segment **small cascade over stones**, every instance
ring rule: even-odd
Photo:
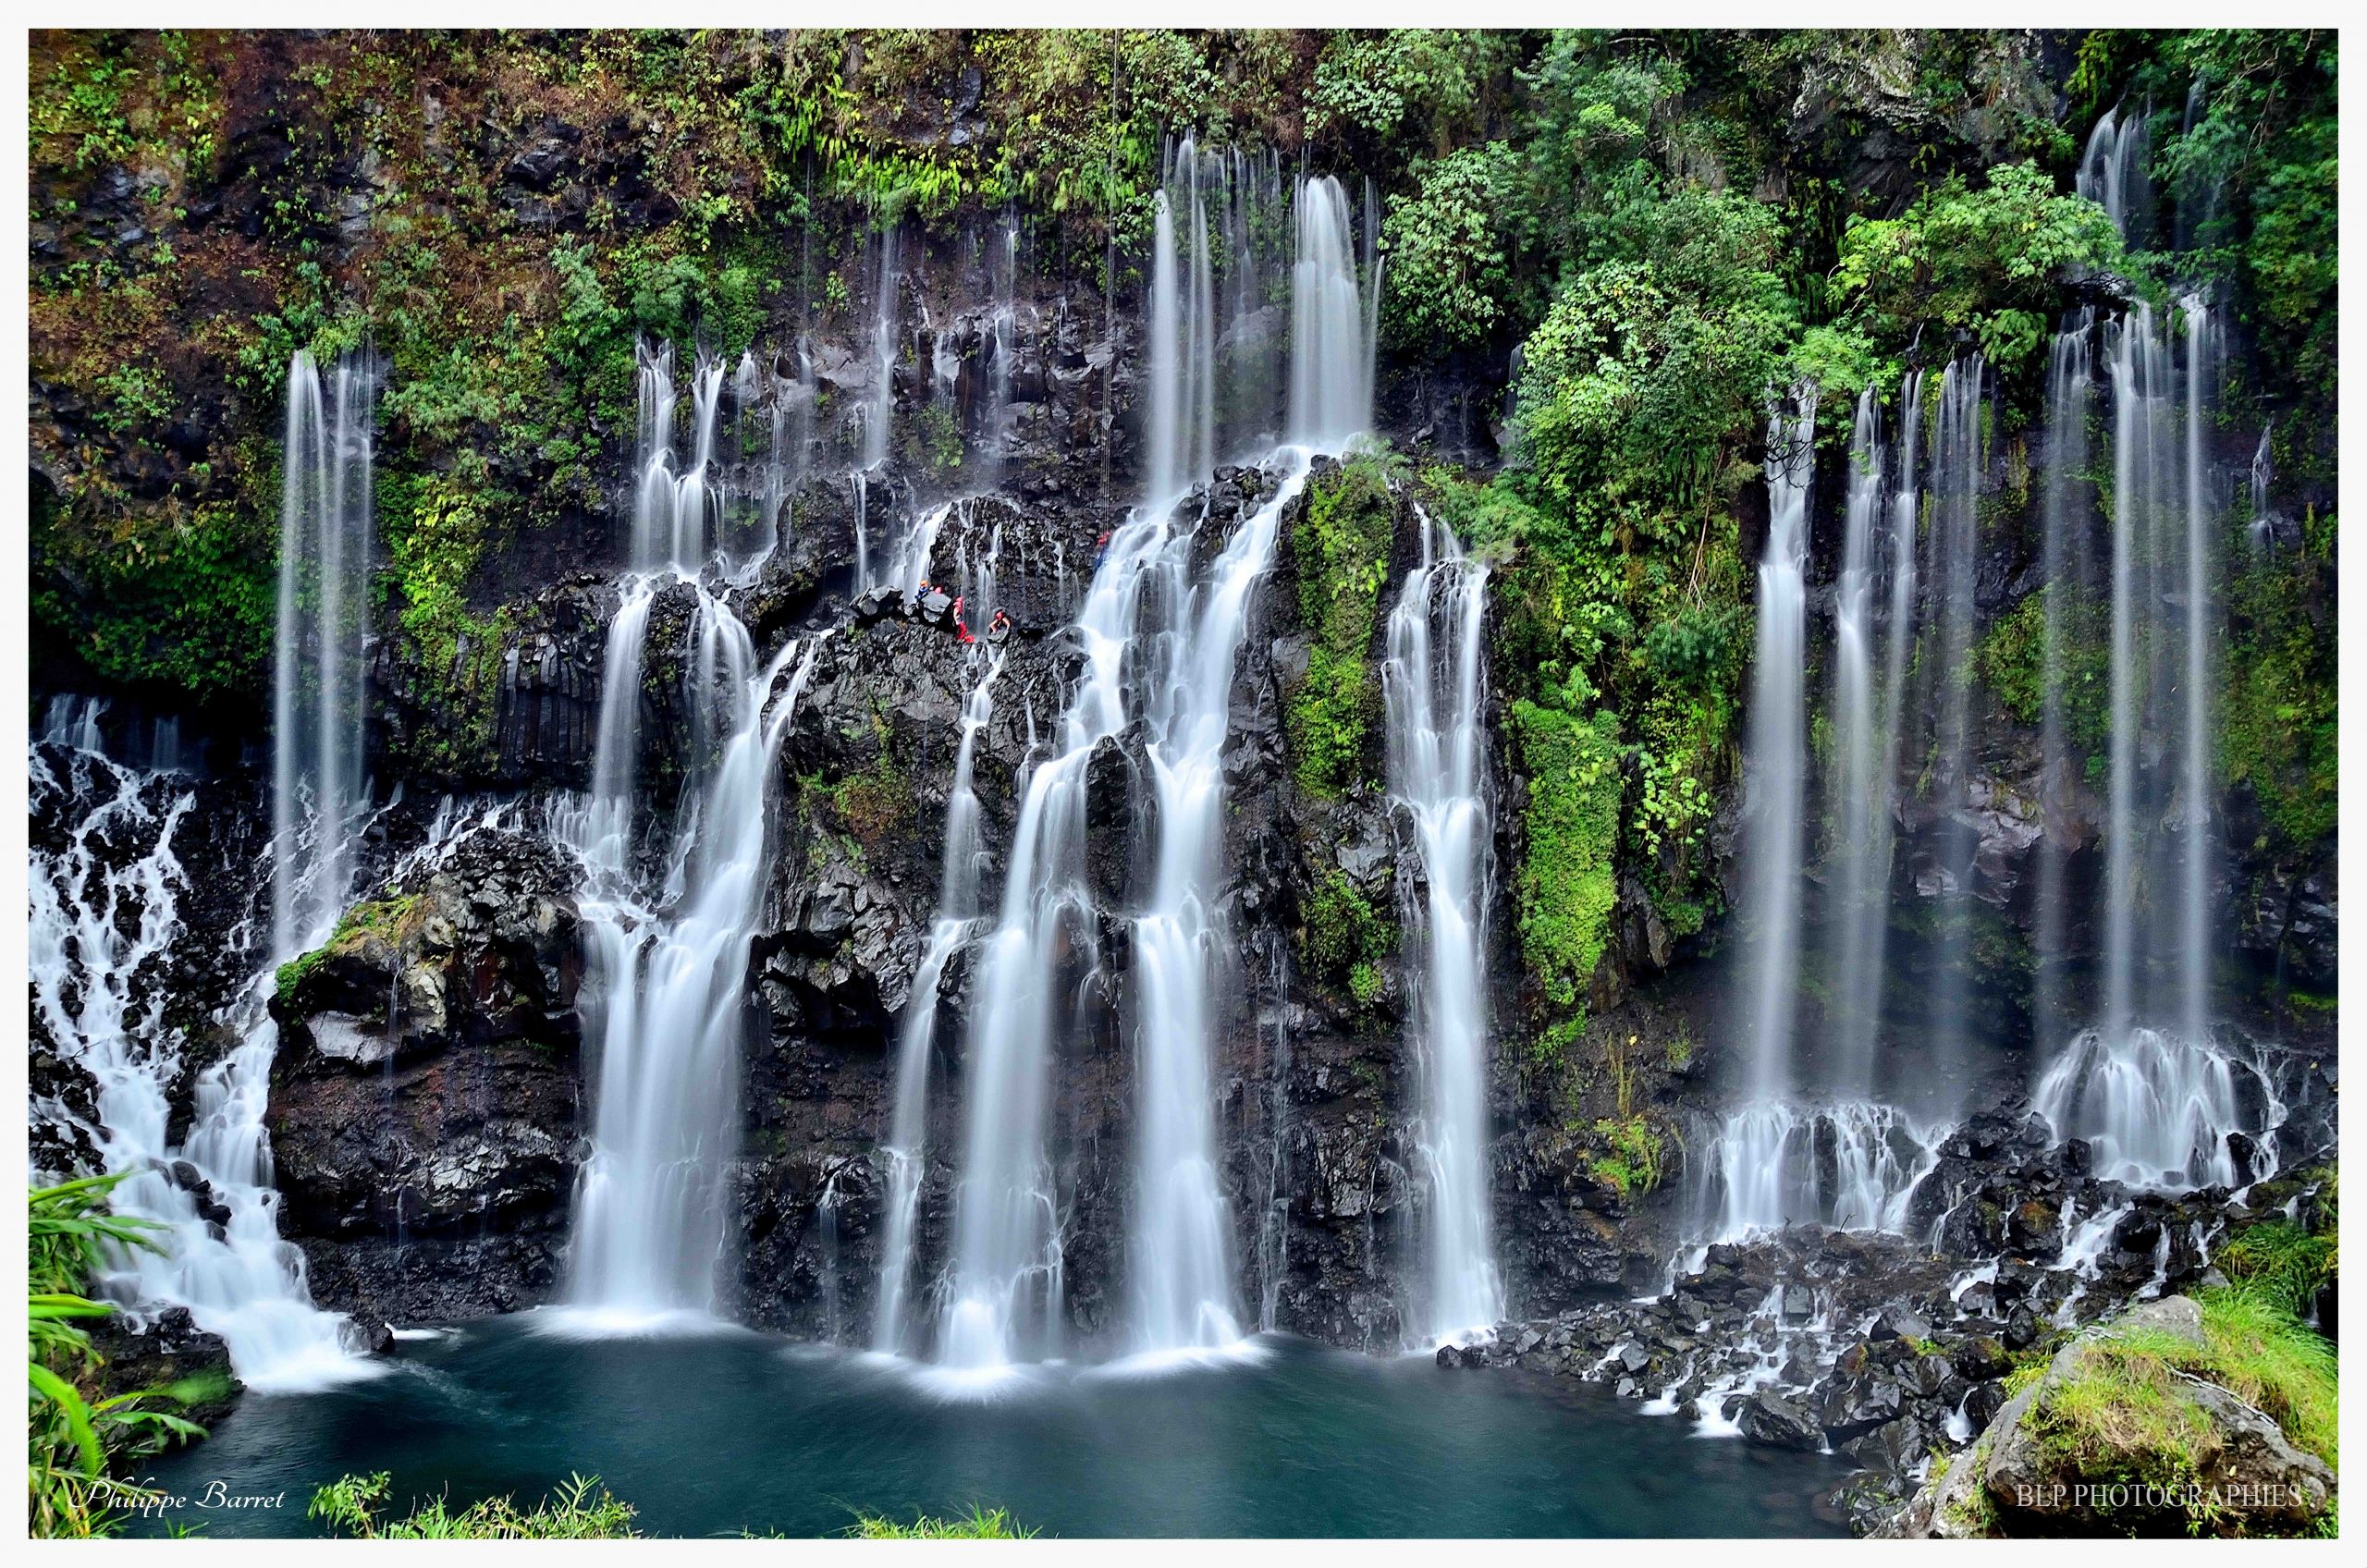
[[[1414,876],[1400,877],[1401,919],[1409,949],[1423,955],[1411,1023],[1423,1084],[1423,1116],[1416,1130],[1426,1189],[1427,1283],[1413,1317],[1427,1344],[1463,1341],[1490,1331],[1504,1314],[1504,1291],[1494,1256],[1487,1083],[1487,920],[1492,883],[1492,818],[1482,752],[1484,636],[1487,567],[1466,557],[1452,532],[1417,507],[1423,552],[1389,618],[1383,678],[1392,794],[1413,826],[1412,845],[1426,897],[1416,897]]]
[[[1865,1100],[1848,1100],[1812,1108],[1779,1103],[1753,1105],[1729,1117],[1706,1147],[1698,1168],[1702,1173],[1692,1193],[1693,1233],[1713,1242],[1740,1241],[1757,1232],[1795,1225],[1905,1233],[1916,1189],[1936,1166],[1943,1130],[1927,1129],[1893,1107]]]
[[[892,1354],[907,1349],[911,1327],[907,1306],[914,1266],[914,1239],[921,1190],[926,1177],[927,1094],[944,971],[954,954],[973,937],[981,913],[978,896],[987,854],[982,842],[980,808],[974,785],[976,740],[993,717],[993,687],[1004,662],[999,654],[984,668],[964,704],[960,741],[946,811],[940,893],[927,944],[916,971],[899,1042],[891,1127],[884,1149],[888,1164],[887,1227],[873,1348]],[[973,666],[982,663],[980,652],[973,650]]]
[[[195,801],[183,779],[126,767],[98,750],[98,699],[60,699],[30,755],[31,802],[37,818],[55,815],[66,829],[54,849],[34,843],[30,868],[29,964],[35,1035],[89,1077],[90,1103],[36,1100],[33,1118],[68,1142],[86,1138],[105,1171],[130,1173],[110,1196],[115,1212],[160,1224],[161,1250],[112,1250],[93,1290],[140,1314],[185,1305],[200,1327],[224,1338],[237,1375],[255,1388],[300,1390],[369,1374],[370,1366],[349,1354],[343,1320],[311,1306],[301,1254],[279,1238],[255,1069],[267,1075],[275,1031],[262,1012],[262,986],[242,1004],[248,1044],[199,1075],[197,1118],[178,1147],[170,1140],[171,1092],[190,1045],[166,1020],[156,986],[171,946],[183,936],[179,904],[190,885],[173,843]]]
[[[592,1152],[578,1175],[570,1284],[570,1326],[627,1329],[715,1315],[730,1232],[724,1182],[737,1146],[739,1058],[747,953],[767,870],[773,764],[820,642],[791,643],[760,667],[749,632],[727,603],[695,578],[731,486],[718,475],[717,428],[724,377],[720,361],[703,359],[695,375],[688,458],[677,469],[670,351],[643,352],[639,429],[643,445],[630,573],[608,635],[592,792],[554,811],[556,829],[585,868],[581,911],[590,949],[584,1008],[595,1035]],[[686,583],[697,605],[682,661],[693,727],[693,753],[670,840],[651,864],[634,830],[644,643],[657,594]]]
[[[352,851],[361,814],[365,811],[363,654],[373,532],[373,469],[377,369],[367,349],[344,355],[324,374],[306,349],[295,352],[288,370],[284,449],[273,720],[274,736],[272,958],[282,962],[323,940],[346,904],[355,871]]]

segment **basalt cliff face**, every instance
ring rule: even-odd
[[[1153,472],[1162,302],[1144,256],[1158,223],[1202,194],[1171,146],[1089,223],[1068,214],[1080,165],[932,186],[1022,124],[1085,136],[982,42],[683,44],[693,72],[684,116],[762,126],[709,166],[643,85],[686,63],[621,39],[386,46],[345,39],[46,41],[36,76],[80,81],[96,69],[134,110],[120,134],[36,118],[34,841],[67,902],[170,851],[171,876],[126,883],[106,918],[170,906],[170,931],[128,976],[130,1028],[177,1053],[171,1112],[184,1133],[209,1070],[239,1046],[225,1020],[265,992],[276,1031],[265,1123],[280,1233],[315,1300],[372,1326],[518,1311],[563,1298],[612,978],[590,962],[587,877],[558,822],[592,786],[615,677],[606,662],[644,504],[649,393],[634,368],[672,341],[681,382],[758,376],[772,393],[769,468],[750,408],[728,417],[735,502],[756,517],[717,570],[655,588],[633,680],[635,812],[671,823],[706,762],[711,595],[753,640],[812,652],[768,778],[764,867],[739,998],[738,1121],[728,1144],[730,1313],[771,1330],[857,1345],[872,1341],[891,1226],[899,1040],[921,1000],[967,702],[995,660],[991,712],[969,750],[987,909],[1085,655],[1070,622]],[[2061,433],[2037,410],[2034,371],[1993,371],[1996,435],[1975,466],[1962,787],[1944,793],[1913,749],[1891,758],[1895,851],[1882,888],[1894,998],[1963,982],[1966,1046],[1948,1111],[1885,1135],[1899,1212],[1745,1239],[1721,1234],[1712,1182],[1722,1125],[1751,1096],[1745,1003],[1749,596],[1770,533],[1762,384],[1704,440],[1703,480],[1599,516],[1579,486],[1550,484],[1551,376],[1579,377],[1561,315],[1505,283],[1500,310],[1537,337],[1423,339],[1382,276],[1436,281],[1435,238],[1386,214],[1444,200],[1445,162],[1343,118],[1330,43],[1202,38],[1203,67],[1240,91],[1222,350],[1285,382],[1292,256],[1276,147],[1371,175],[1372,427],[1387,455],[1318,455],[1257,582],[1226,700],[1208,1047],[1233,1313],[1243,1325],[1382,1353],[1429,1347],[1417,1311],[1426,1245],[1424,959],[1406,915],[1429,896],[1405,804],[1393,797],[1382,717],[1386,608],[1429,559],[1426,527],[1452,512],[1489,561],[1478,798],[1486,1133],[1479,1168],[1501,1273],[1502,1333],[1450,1359],[1541,1366],[1691,1409],[1764,1442],[1834,1447],[1876,1477],[1865,1519],[2004,1404],[2015,1354],[2137,1296],[2204,1278],[2220,1235],[2287,1202],[2314,1203],[2331,1149],[2336,920],[2330,774],[2320,788],[2306,741],[2247,728],[2274,703],[2231,668],[2208,802],[2213,1014],[2256,1089],[2224,1138],[2233,1167],[2269,1182],[2144,1192],[2038,1116],[2041,991],[2103,987],[2109,780],[2099,687],[2066,720],[2094,756],[2052,778],[2045,671],[2099,681],[2091,641],[2042,669],[2047,508]],[[380,354],[378,590],[365,612],[362,708],[370,808],[355,830],[353,901],[325,943],[257,981],[271,955],[268,665],[277,368],[304,346]],[[1958,103],[1922,102],[1916,64],[1953,46],[1921,34],[1786,57],[1783,104],[1737,106],[1715,72],[1662,85],[1634,154],[1670,187],[1806,222],[1814,189],[1863,218],[1895,222],[1939,183],[1928,153],[1961,175],[2086,131],[2071,122],[2074,39],[1982,35]],[[1070,1343],[1124,1349],[1148,994],[1132,916],[1158,876],[1154,742],[1139,715],[1094,748],[1085,775],[1086,895],[1049,987],[1049,1202]],[[2323,675],[2334,574],[2321,432],[2292,435],[2289,480],[2263,480],[2238,606],[2244,645]],[[1809,496],[1806,930],[1826,931],[1838,907],[1824,823],[1850,470],[1842,430],[1822,429]],[[956,949],[938,977],[911,1256],[925,1296],[953,1267],[981,944]],[[104,967],[67,942],[46,1014],[36,998],[36,1160],[63,1172],[99,1161],[99,1084],[73,1027]],[[1220,386],[1233,435],[1184,477],[1199,572],[1278,491],[1281,390]],[[2127,280],[2067,263],[2035,294],[1955,326],[1850,316],[1893,381],[2064,313],[2137,297]],[[866,93],[860,170],[782,107],[817,69]],[[919,570],[975,588],[968,615],[882,593],[877,563],[930,527]],[[2197,439],[2194,462],[2231,496],[2256,472],[2257,423],[2231,412]],[[1839,1033],[1833,976],[1810,974],[1797,1004],[1797,1077],[1812,1082]],[[1836,1122],[1801,1133],[1805,1171],[1831,1189],[1862,1152]],[[1762,167],[1675,133],[1705,114],[1757,125]],[[186,100],[213,129],[199,150],[159,129],[160,105]],[[1886,1060],[1920,1048],[1914,1008],[1895,1002],[1879,1037]],[[1585,521],[1500,529],[1475,496]],[[2265,330],[2229,361],[2261,377],[2290,346]],[[1289,84],[1260,122],[1242,83]],[[1900,602],[1937,619],[1941,584],[1926,579]],[[141,541],[127,566],[98,546],[110,528]]]

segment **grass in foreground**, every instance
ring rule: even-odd
[[[382,1471],[367,1476],[349,1475],[316,1490],[307,1516],[325,1521],[332,1529],[365,1539],[556,1539],[638,1538],[631,1525],[635,1510],[614,1497],[594,1477],[573,1475],[530,1512],[521,1512],[510,1496],[488,1499],[454,1513],[441,1496],[397,1521],[380,1518],[390,1487],[390,1475]]]
[[[1006,1509],[986,1510],[974,1503],[968,1515],[945,1518],[919,1515],[908,1525],[881,1515],[862,1515],[845,1533],[852,1537],[865,1539],[1034,1539],[1038,1532],[1020,1526]]]

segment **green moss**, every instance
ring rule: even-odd
[[[2215,1383],[2273,1418],[2295,1444],[2336,1465],[2336,1365],[2334,1348],[2259,1292],[2238,1288],[2200,1291],[2204,1344],[2152,1328],[2108,1329],[2082,1349],[2077,1366],[2034,1404],[2027,1419],[2031,1435],[2054,1460],[2079,1477],[2184,1489],[2211,1461],[2220,1439],[2216,1427],[2181,1388],[2180,1374]],[[2191,1530],[2241,1522],[2219,1517],[2208,1499],[2197,1499],[2186,1508]]]
[[[1656,1190],[1663,1178],[1662,1136],[1646,1117],[1632,1114],[1618,1120],[1603,1119],[1594,1121],[1591,1133],[1600,1146],[1588,1159],[1588,1170],[1596,1178],[1616,1188],[1625,1196],[1636,1196]]]
[[[1530,793],[1524,819],[1525,845],[1515,882],[1523,954],[1552,1001],[1565,1007],[1580,1000],[1604,951],[1616,899],[1616,851],[1623,790],[1619,753],[1612,722],[1519,701],[1510,714]]]
[[[2218,699],[2219,762],[2227,784],[2251,786],[2271,830],[2286,847],[2312,846],[2336,830],[2338,802],[2338,683],[2330,562],[2307,553],[2297,559],[2268,560],[2238,576],[2230,586],[2230,633]]]
[[[275,974],[275,993],[283,1005],[291,1003],[303,980],[329,958],[359,936],[395,943],[419,906],[418,894],[358,902],[343,913],[326,940],[322,945],[282,964]]]
[[[1382,983],[1378,962],[1395,949],[1396,928],[1342,871],[1329,870],[1320,877],[1305,909],[1301,949],[1311,973],[1332,983],[1344,984],[1360,1006],[1368,1006],[1379,998]]]
[[[1287,700],[1286,728],[1295,779],[1308,792],[1330,798],[1365,778],[1368,732],[1382,707],[1379,674],[1370,657],[1395,515],[1388,468],[1378,456],[1361,454],[1311,484],[1293,533],[1302,619],[1311,633],[1308,668]]]

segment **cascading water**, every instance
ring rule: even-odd
[[[985,858],[978,802],[975,790],[975,753],[977,738],[993,717],[992,688],[1004,662],[1000,655],[987,664],[965,702],[952,784],[948,797],[939,899],[927,946],[915,973],[900,1042],[892,1122],[887,1145],[889,1192],[880,1293],[873,1338],[874,1349],[893,1354],[906,1347],[908,1329],[906,1305],[912,1279],[918,1204],[926,1170],[927,1084],[945,966],[975,932]]]
[[[2205,298],[2192,293],[2180,301],[2177,339],[2141,301],[2103,328],[2103,356],[2112,404],[2111,693],[2103,927],[2103,998],[2097,1026],[2072,1038],[2040,1076],[2035,1103],[2061,1136],[2088,1138],[2114,1175],[2133,1184],[2171,1187],[2258,1179],[2265,1168],[2240,1169],[2227,1135],[2260,1129],[2275,1104],[2263,1073],[2215,1037],[2209,1012],[2212,745],[2208,701],[2216,617],[2214,585],[2218,512],[2206,467],[2206,428],[2215,358],[2215,320]]]
[[[1059,1344],[1061,1311],[1061,1223],[1045,1134],[1049,1040],[1108,986],[1099,969],[1096,913],[1084,869],[1085,771],[1096,748],[1128,727],[1130,658],[1146,695],[1147,749],[1159,796],[1159,840],[1149,902],[1134,920],[1142,1110],[1132,1265],[1134,1339],[1147,1353],[1216,1348],[1240,1336],[1225,1249],[1229,1225],[1217,1179],[1209,1066],[1211,964],[1222,946],[1212,886],[1222,820],[1222,756],[1233,674],[1252,591],[1269,563],[1282,515],[1305,485],[1312,452],[1294,445],[1275,454],[1284,469],[1277,491],[1236,528],[1196,596],[1191,590],[1196,528],[1175,525],[1181,494],[1154,495],[1109,537],[1071,631],[1084,655],[1055,745],[1027,774],[996,921],[977,963],[966,1056],[969,1098],[956,1192],[954,1255],[937,1356],[950,1369],[991,1375],[1022,1356],[1049,1354]],[[1358,293],[1345,201],[1334,180],[1300,184],[1300,253],[1294,275],[1293,426],[1334,450],[1370,423],[1367,312]],[[1185,351],[1185,299],[1204,287],[1184,282],[1179,260],[1164,290],[1154,285],[1151,340]],[[1198,432],[1179,434],[1200,399],[1162,398],[1146,437],[1150,452],[1204,450]],[[1159,643],[1138,645],[1136,629],[1147,597],[1157,603]]]
[[[100,1289],[126,1304],[178,1303],[228,1345],[235,1372],[252,1388],[308,1389],[374,1373],[355,1354],[350,1324],[312,1305],[301,1253],[279,1238],[265,1109],[278,1030],[264,1010],[277,967],[325,940],[350,897],[369,793],[363,776],[363,659],[372,528],[376,366],[366,351],[342,357],[325,377],[302,350],[291,358],[287,391],[275,686],[270,947],[260,973],[222,1020],[240,1043],[197,1076],[191,1126],[178,1149],[169,1145],[170,1090],[179,1072],[181,1043],[140,995],[139,975],[178,934],[177,898],[186,883],[171,841],[190,800],[163,772],[141,778],[100,753],[96,704],[59,728],[56,742],[73,747],[64,784],[34,755],[33,789],[68,790],[72,801],[98,797],[61,851],[32,857],[31,962],[36,1010],[57,1046],[93,1076],[100,1126],[89,1129],[109,1170],[133,1172],[111,1195],[115,1211],[158,1221],[165,1250],[115,1255]],[[99,847],[119,834],[146,847],[118,866]]]
[[[325,377],[306,350],[297,350],[289,364],[285,433],[274,711],[273,961],[283,962],[317,944],[342,911],[351,889],[355,829],[368,799],[363,769],[363,655],[373,524],[373,457],[377,371],[367,352],[344,355]]]
[[[1486,566],[1465,557],[1452,532],[1417,508],[1422,536],[1422,563],[1410,572],[1389,619],[1383,676],[1392,795],[1410,821],[1426,898],[1415,899],[1413,876],[1400,876],[1402,917],[1409,949],[1424,954],[1413,1023],[1425,1092],[1423,1119],[1415,1131],[1424,1167],[1429,1269],[1418,1317],[1427,1343],[1461,1342],[1491,1331],[1505,1313],[1503,1287],[1494,1258],[1487,1086],[1488,1009],[1484,970],[1493,831],[1481,753]]]
[[[1934,982],[1929,995],[1930,1063],[1923,1085],[1944,1084],[1944,1097],[1958,1096],[1967,1047],[1967,986],[1971,960],[1971,908],[1978,833],[1968,826],[1971,807],[1970,669],[1976,616],[1977,496],[1986,457],[1985,368],[1980,354],[1953,360],[1943,373],[1931,461],[1931,521],[1925,540],[1932,622],[1924,657],[1926,695],[1934,722],[1930,791],[1932,812],[1940,826]]]
[[[1765,459],[1771,525],[1760,572],[1753,691],[1745,754],[1743,825],[1751,872],[1744,896],[1752,1030],[1747,1107],[1729,1115],[1704,1165],[1709,1184],[1723,1194],[1718,1234],[1723,1237],[1783,1224],[1792,1218],[1773,1198],[1800,1182],[1783,1166],[1801,1146],[1790,1131],[1802,1119],[1785,1104],[1794,1088],[1792,1050],[1797,1006],[1806,759],[1804,678],[1806,645],[1806,567],[1812,475],[1815,387],[1804,384],[1771,413]]]
[[[2083,309],[2068,318],[2053,340],[2049,364],[2042,558],[2045,578],[2043,613],[2041,801],[2042,818],[2034,912],[2034,1015],[2038,1047],[2048,1051],[2065,1035],[2067,1010],[2063,995],[2063,967],[2068,944],[2069,900],[2065,863],[2073,763],[2069,753],[2065,696],[2069,677],[2067,650],[2076,624],[2085,620],[2091,576],[2091,528],[2093,508],[2083,479],[2088,459],[2088,424],[2092,404],[2094,321],[2092,310]]]
[[[747,950],[767,872],[769,788],[774,760],[820,643],[791,643],[759,668],[749,632],[725,602],[682,572],[697,570],[711,492],[720,365],[701,365],[688,464],[675,473],[670,355],[642,355],[642,472],[632,558],[649,574],[630,576],[608,635],[592,793],[557,812],[558,835],[576,849],[585,870],[581,912],[590,950],[584,1005],[599,1037],[591,1155],[578,1174],[570,1283],[570,1322],[595,1328],[645,1325],[672,1317],[713,1317],[730,1231],[724,1185],[738,1134],[737,1079]],[[656,594],[666,581],[688,581],[699,605],[686,659],[693,728],[693,783],[685,788],[661,874],[653,879],[636,865],[633,824],[644,640]]]
[[[1835,976],[1829,1017],[1837,1084],[1859,1095],[1872,1088],[1874,1050],[1883,1000],[1893,837],[1893,741],[1888,727],[1890,694],[1878,685],[1875,644],[1883,529],[1887,512],[1878,407],[1870,385],[1860,397],[1854,421],[1842,568],[1834,596],[1834,732],[1828,933]]]
[[[1766,464],[1770,508],[1770,533],[1760,573],[1753,695],[1746,753],[1745,832],[1751,846],[1748,901],[1752,959],[1752,1093],[1761,1098],[1779,1098],[1791,1088],[1791,1050],[1797,981],[1797,944],[1806,753],[1803,683],[1806,607],[1805,575],[1813,458],[1814,388],[1804,386],[1795,393],[1796,408],[1771,417]]]
[[[66,704],[31,751],[30,785],[35,816],[55,815],[65,829],[53,849],[33,847],[30,868],[29,965],[34,1023],[60,1056],[90,1075],[96,1122],[88,1124],[60,1102],[36,1104],[35,1116],[87,1134],[106,1171],[129,1173],[109,1198],[115,1213],[156,1222],[159,1250],[112,1250],[93,1290],[139,1315],[163,1305],[186,1305],[200,1327],[223,1337],[238,1376],[255,1390],[304,1390],[374,1374],[378,1367],[354,1354],[346,1320],[312,1306],[301,1253],[279,1237],[263,1109],[276,1030],[263,1011],[272,972],[267,967],[230,1011],[241,1045],[198,1076],[191,1128],[178,1147],[169,1140],[173,1094],[188,1044],[165,1019],[153,974],[182,935],[178,902],[190,885],[173,843],[195,801],[183,779],[160,772],[138,774],[98,750],[98,700]]]
[[[1357,277],[1357,247],[1348,198],[1335,178],[1301,178],[1297,189],[1289,427],[1294,438],[1334,451],[1369,425],[1372,405],[1372,324]],[[1367,280],[1377,296],[1380,279]]]
[[[566,827],[587,869],[581,911],[592,949],[587,983],[599,1036],[591,1152],[578,1177],[569,1298],[595,1326],[639,1326],[681,1314],[715,1315],[730,1228],[724,1183],[737,1146],[739,1057],[747,952],[767,872],[769,790],[773,763],[820,643],[792,642],[759,668],[748,632],[726,605],[701,591],[693,672],[699,707],[719,720],[720,755],[681,806],[662,889],[644,889],[627,858],[632,796],[594,793]],[[632,739],[601,735],[602,755]]]
[[[882,227],[875,239],[878,260],[872,326],[872,383],[860,412],[860,467],[868,470],[881,465],[889,455],[894,407],[894,374],[900,353],[899,328],[899,297],[901,279],[899,231],[892,222]]]

